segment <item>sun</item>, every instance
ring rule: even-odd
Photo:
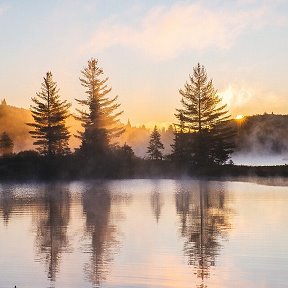
[[[244,115],[240,115],[242,114],[238,115],[234,118],[237,120],[242,120],[244,117]]]

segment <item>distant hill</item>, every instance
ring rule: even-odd
[[[29,134],[29,127],[25,123],[32,122],[32,117],[30,111],[25,109],[21,108],[14,107],[2,102],[0,106],[0,133],[7,132],[13,140],[14,144],[14,152],[19,152],[17,151],[32,149],[33,143],[32,139]]]
[[[12,139],[14,143],[14,152],[17,152],[25,150],[35,149],[35,146],[33,146],[33,139],[29,133],[30,127],[25,123],[29,123],[33,122],[33,119],[30,110],[7,105],[3,100],[0,105],[0,133],[7,132]],[[67,125],[71,133],[70,146],[73,149],[79,146],[80,142],[77,138],[73,136],[77,130],[81,129],[80,123],[71,116],[68,118]]]
[[[244,118],[240,121],[234,120],[237,127],[237,137],[236,135],[237,150],[242,152],[261,153],[279,154],[288,152],[288,115],[284,115],[266,114],[258,115],[248,116]]]
[[[25,124],[27,123],[31,123],[33,120],[30,110],[7,105],[5,100],[0,105],[0,133],[7,132],[14,141],[14,152],[17,152],[25,150],[36,149],[33,145],[33,139],[29,133],[30,127]],[[132,127],[130,123],[125,126],[126,130],[125,132],[117,141],[121,146],[125,143],[131,146],[137,156],[144,157],[146,153],[147,148],[151,131],[143,125],[139,127]],[[72,150],[80,146],[80,140],[74,136],[77,132],[77,130],[81,130],[81,125],[79,121],[76,121],[72,116],[67,119],[67,125],[71,134],[69,142],[70,147]],[[160,130],[163,142],[165,146],[165,153],[170,153],[171,148],[169,143],[172,143],[173,135],[173,131],[168,129],[168,130],[164,129]]]
[[[235,138],[236,146],[235,152],[242,154],[263,154],[267,155],[276,154],[285,154],[285,157],[288,157],[288,115],[265,114],[261,115],[246,116],[241,120],[231,120],[236,132]],[[122,139],[134,149],[136,155],[143,157],[145,156],[151,131],[144,127],[132,127],[128,125]],[[171,145],[174,139],[172,127],[165,129],[160,129],[161,139],[165,148],[164,154],[169,154],[171,151]]]
[[[237,132],[235,136],[236,147],[235,152],[243,154],[264,154],[268,155],[275,154],[288,154],[288,115],[264,114],[262,115],[245,116],[242,120],[231,120]],[[143,157],[145,156],[151,131],[143,126],[138,128],[127,125],[126,127],[126,131],[121,140],[127,142],[134,150],[137,155]],[[161,139],[165,148],[164,154],[169,154],[171,151],[171,145],[174,139],[172,127],[165,129],[160,129]]]

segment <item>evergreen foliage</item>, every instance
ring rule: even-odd
[[[14,145],[13,141],[8,134],[9,133],[3,132],[0,137],[0,153],[3,155],[7,155],[12,154]]]
[[[175,141],[173,147],[173,156],[179,159],[179,151],[184,152],[185,158],[195,165],[204,166],[212,164],[223,164],[229,159],[229,155],[233,152],[234,145],[232,139],[235,132],[229,125],[229,117],[226,105],[221,104],[221,99],[214,88],[212,80],[208,80],[207,74],[205,68],[199,64],[193,68],[193,74],[189,76],[189,81],[184,85],[184,89],[178,90],[182,97],[181,102],[182,108],[177,110],[176,117],[180,123],[175,125]]]
[[[125,143],[122,147],[118,148],[118,153],[124,160],[131,161],[136,157],[133,150],[131,146],[130,146]]]
[[[172,150],[173,152],[171,156],[172,160],[178,164],[182,164],[187,162],[188,160],[187,156],[189,152],[189,148],[190,134],[185,132],[185,128],[182,113],[180,116],[180,122],[177,126],[177,124],[174,125],[174,142],[175,143],[171,144]]]
[[[150,136],[149,145],[147,148],[147,152],[149,159],[154,160],[162,160],[163,156],[162,151],[160,151],[164,149],[164,146],[162,142],[161,141],[161,137],[159,132],[158,131],[157,126],[155,126]]]
[[[56,82],[53,81],[52,72],[47,72],[41,87],[41,91],[35,94],[37,95],[31,99],[35,105],[30,107],[31,112],[35,123],[29,123],[27,124],[35,129],[30,131],[29,132],[35,140],[33,144],[37,146],[37,149],[41,154],[50,156],[55,155],[64,155],[70,152],[68,142],[70,135],[65,123],[66,118],[69,116],[69,108],[72,105],[65,100],[61,102]]]
[[[88,61],[88,65],[81,71],[82,77],[80,80],[81,84],[86,90],[86,100],[75,99],[79,104],[87,108],[87,112],[86,110],[75,109],[79,113],[75,118],[82,122],[83,132],[77,131],[78,133],[77,137],[82,141],[80,149],[82,152],[94,155],[95,154],[104,152],[108,150],[112,142],[112,140],[121,135],[125,131],[118,118],[124,111],[116,112],[120,105],[116,103],[118,96],[111,99],[107,96],[111,90],[107,85],[108,78],[102,79],[103,71],[98,65],[98,60],[92,58],[92,59]]]

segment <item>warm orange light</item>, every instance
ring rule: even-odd
[[[241,120],[245,117],[242,115],[238,115],[234,118],[237,120]]]

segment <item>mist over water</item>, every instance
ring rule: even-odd
[[[182,180],[156,180],[145,180],[89,181],[41,184],[0,184],[0,287],[87,287],[168,287],[195,288],[199,287],[216,288],[236,287],[255,288],[265,279],[265,287],[287,288],[288,258],[288,231],[286,223],[288,216],[288,187],[286,182],[279,179],[268,182],[238,182]]]
[[[236,153],[232,154],[231,158],[234,164],[239,165],[260,166],[283,165],[287,165],[288,163],[288,153],[286,154],[275,154],[263,153],[259,154],[249,152],[251,153]]]

